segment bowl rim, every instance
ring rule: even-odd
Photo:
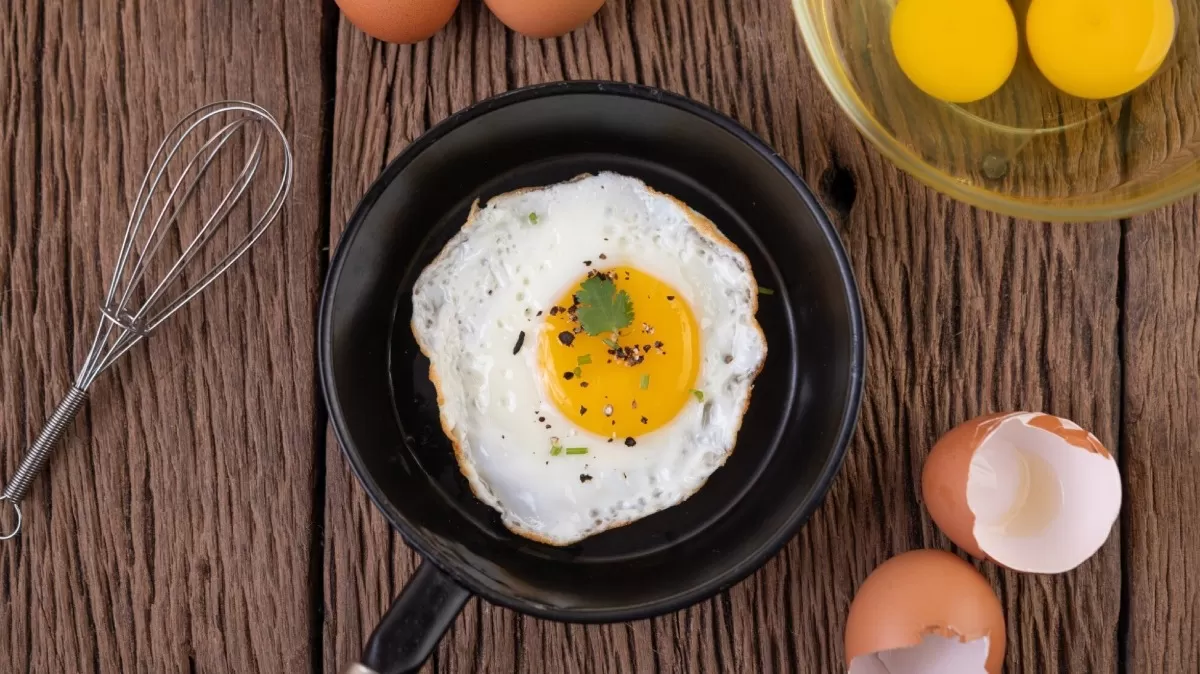
[[[1167,189],[1152,191],[1141,197],[1101,206],[1058,206],[1045,202],[1032,203],[977,187],[929,164],[906,145],[900,142],[880,124],[851,86],[841,62],[828,51],[820,47],[822,31],[805,5],[805,0],[791,0],[805,49],[813,63],[820,78],[837,104],[863,136],[895,166],[930,188],[969,205],[1012,217],[1041,221],[1087,222],[1122,219],[1140,215],[1200,193],[1200,180],[1183,182]]]
[[[452,115],[428,130],[391,160],[362,197],[343,230],[329,267],[319,305],[317,333],[319,381],[335,439],[358,481],[378,511],[411,548],[461,586],[494,604],[543,619],[574,623],[607,623],[643,619],[667,614],[707,600],[742,581],[761,568],[793,538],[827,498],[853,441],[863,398],[866,373],[865,330],[861,297],[847,251],[836,229],[807,184],[765,141],[731,118],[699,102],[649,86],[605,81],[554,82],[515,89],[480,101]],[[358,450],[337,394],[337,377],[333,363],[333,315],[340,278],[345,271],[347,253],[376,202],[400,172],[438,140],[469,121],[501,108],[534,99],[579,94],[627,97],[673,107],[698,116],[739,138],[778,171],[810,208],[836,262],[846,300],[851,339],[847,394],[842,406],[843,413],[828,457],[821,467],[810,494],[802,506],[794,509],[781,527],[753,553],[726,568],[712,580],[669,597],[627,608],[583,611],[547,606],[478,585],[440,554],[383,493]]]

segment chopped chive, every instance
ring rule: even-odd
[[[584,365],[592,363],[590,354],[585,354],[578,357],[578,365]]]
[[[697,398],[698,401],[703,402],[705,398],[703,391],[698,390],[694,389],[690,392]]]
[[[553,445],[551,449],[550,454],[552,456],[556,456],[560,455],[563,451],[562,447],[557,445]]]
[[[760,286],[758,289],[758,294],[763,295],[767,295],[767,296],[776,294],[774,290],[770,288]]]
[[[648,389],[650,378],[649,374],[644,374],[641,379],[640,386],[641,389],[644,390]]]
[[[577,377],[581,376],[582,372],[582,371],[580,367],[576,367],[573,371],[574,375]]]
[[[534,212],[530,212],[528,216],[530,223],[534,224],[538,224],[538,219],[539,221],[538,215]]]
[[[568,455],[578,455],[587,454],[589,450],[584,447],[574,447],[570,448],[566,448],[564,452]]]
[[[619,347],[615,340],[610,339],[606,338],[601,341],[607,346],[611,349],[615,351],[619,349]]]

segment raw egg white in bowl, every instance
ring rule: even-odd
[[[547,187],[508,193],[473,209],[467,223],[419,277],[413,288],[412,333],[430,361],[430,377],[437,387],[443,430],[453,443],[460,468],[478,498],[500,512],[505,526],[522,536],[553,545],[567,545],[680,503],[700,488],[732,452],[754,380],[766,356],[766,341],[755,318],[759,290],[747,258],[706,219],[678,200],[652,190],[640,181],[609,172]]]

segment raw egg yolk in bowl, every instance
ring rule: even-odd
[[[1146,82],[1163,65],[1176,33],[1176,9],[1172,0],[1034,0],[1029,7],[1026,22],[1026,34],[1030,52],[1038,68],[1055,87],[1069,94],[1088,99],[1100,99],[1118,96],[1129,92]]]

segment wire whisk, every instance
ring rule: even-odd
[[[13,512],[13,524],[8,531],[0,530],[0,540],[15,538],[22,526],[21,500],[82,407],[95,378],[212,283],[249,250],[279,216],[294,180],[291,148],[280,124],[264,108],[249,102],[227,101],[202,106],[186,116],[168,133],[153,156],[138,191],[100,311],[99,324],[88,353],[76,379],[33,443],[0,498]],[[225,165],[217,160],[242,152],[240,171],[207,198],[219,200],[205,212],[202,184],[209,185],[211,170],[220,175]],[[252,188],[260,179],[259,172],[273,160],[279,164],[279,183],[266,205],[255,209]],[[231,215],[245,203],[250,225],[240,237],[223,230]],[[195,234],[187,235],[182,222],[199,222]],[[214,260],[200,273],[191,266]]]

